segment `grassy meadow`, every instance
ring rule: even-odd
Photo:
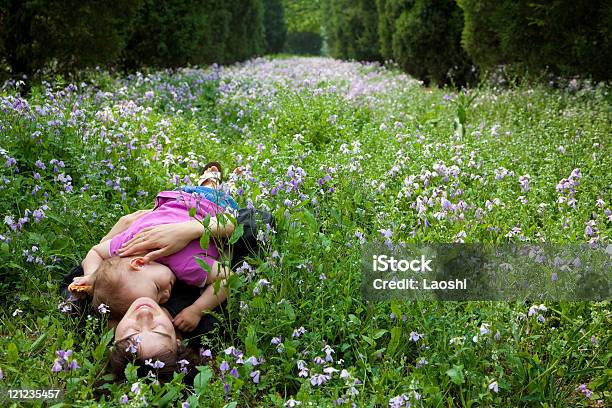
[[[350,406],[365,407],[604,406],[612,401],[611,337],[612,309],[609,301],[591,302],[366,302],[360,293],[362,246],[376,240],[398,243],[506,242],[609,243],[612,229],[612,98],[610,87],[577,80],[531,85],[490,82],[468,92],[427,87],[402,73],[376,65],[317,58],[259,58],[239,65],[165,71],[119,77],[95,70],[73,83],[58,79],[35,86],[27,97],[20,95],[21,83],[7,83],[0,92],[0,300],[0,388],[61,388],[65,393],[58,406],[131,406],[300,407]],[[236,198],[241,207],[253,206],[273,212],[277,225],[260,236],[264,254],[236,272],[239,278],[230,295],[230,342],[213,336],[201,345],[213,353],[200,367],[193,387],[183,385],[181,373],[162,387],[152,378],[136,378],[134,367],[128,367],[128,383],[117,384],[104,372],[113,333],[106,328],[105,317],[91,311],[82,316],[67,314],[57,282],[110,228],[121,215],[152,206],[156,192],[196,182],[205,162],[219,160],[227,170],[242,165]],[[72,350],[70,369],[51,371],[58,350]],[[261,362],[255,366],[235,361],[235,348]],[[237,378],[220,369],[227,365],[237,368]],[[19,403],[3,400],[2,407]]]

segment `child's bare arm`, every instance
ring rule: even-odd
[[[110,258],[110,240],[106,240],[92,247],[82,262],[82,267],[85,275],[89,275],[94,273],[98,268],[101,262],[105,259]]]
[[[216,215],[215,217],[211,217],[209,227],[211,231],[211,236],[218,238],[229,238],[232,234],[234,230],[234,224],[227,218],[224,219],[224,222],[221,222],[219,218]]]
[[[208,285],[197,300],[191,305],[181,311],[174,319],[174,325],[180,330],[184,332],[190,332],[197,326],[204,312],[213,309],[227,299],[227,280],[232,273],[228,268],[221,265],[216,261],[213,265],[213,271],[208,277],[207,281]],[[219,290],[215,294],[215,281],[220,280]]]

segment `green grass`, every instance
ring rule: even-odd
[[[416,406],[590,406],[611,401],[610,339],[611,315],[610,302],[547,302],[543,323],[528,314],[531,302],[366,302],[360,294],[361,246],[356,231],[368,241],[380,240],[382,230],[390,230],[392,242],[427,243],[456,241],[494,243],[513,241],[567,243],[610,242],[612,100],[609,87],[584,84],[578,89],[523,85],[504,90],[487,85],[472,91],[473,102],[450,90],[426,89],[398,72],[325,59],[284,57],[215,70],[181,70],[120,79],[101,72],[75,90],[59,84],[36,87],[24,102],[12,86],[5,89],[0,100],[0,211],[5,222],[0,233],[0,296],[3,300],[0,315],[0,389],[57,387],[65,390],[64,406],[116,405],[124,393],[136,407],[143,398],[151,404],[218,406],[281,406],[291,398],[307,406],[331,406],[340,397],[347,406],[389,406],[389,399],[403,395]],[[60,313],[57,281],[125,213],[151,206],[156,192],[174,187],[173,177],[195,179],[208,160],[220,160],[228,170],[239,165],[247,168],[238,202],[273,211],[278,223],[261,259],[252,260],[254,275],[242,274],[229,302],[238,324],[231,332],[232,344],[213,338],[206,340],[216,354],[192,389],[182,384],[180,375],[164,387],[143,379],[139,396],[129,390],[137,380],[130,370],[127,384],[112,384],[104,369],[111,337],[101,316],[77,318]],[[227,397],[218,368],[229,345],[264,359],[258,385],[251,382],[248,365],[240,369],[240,379],[230,377]],[[322,386],[309,381],[324,369],[312,359],[326,357],[325,346],[332,347],[335,372]],[[57,350],[72,349],[80,369],[51,373]],[[574,192],[558,192],[556,186],[578,168],[582,177]],[[465,208],[442,213],[441,196]],[[519,176],[530,175],[530,191],[521,191]],[[299,377],[298,360],[308,366],[308,377]],[[261,279],[271,282],[256,295],[252,294]],[[575,207],[558,202],[559,197],[575,199]],[[585,229],[590,220],[597,230],[587,237]],[[592,393],[588,399],[578,387],[583,383]],[[291,334],[301,326],[307,331],[297,338]],[[506,235],[514,228],[521,228],[514,238]],[[37,223],[34,209],[45,212]],[[282,347],[270,342],[281,335]],[[424,336],[411,342],[411,332]],[[289,191],[293,179],[299,188]],[[420,213],[417,202],[427,203]]]

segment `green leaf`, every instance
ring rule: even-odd
[[[208,366],[198,366],[197,368],[199,372],[195,377],[193,387],[194,385],[194,390],[196,394],[202,394],[206,389],[209,382],[213,375],[212,369]]]
[[[396,351],[398,346],[399,346],[402,333],[402,331],[400,327],[393,327],[391,330],[391,338],[388,345],[387,350],[388,354],[392,355]]]
[[[7,348],[7,358],[9,362],[14,363],[18,360],[19,356],[18,349],[15,343],[9,343],[8,347]]]
[[[208,273],[210,274],[212,270],[211,266],[201,258],[200,258],[196,256],[195,259],[196,263],[201,267]]]
[[[177,389],[171,388],[164,396],[157,401],[157,405],[160,407],[164,407],[168,405],[168,404],[176,399],[178,395],[178,394],[176,390]]]
[[[395,316],[399,318],[401,315],[402,317],[402,312],[399,303],[396,301],[392,301],[391,304],[391,310],[395,315]]]
[[[193,207],[189,209],[189,215],[191,218],[195,217],[196,213],[196,209],[197,208]]]
[[[237,225],[237,221],[235,217],[231,214],[228,212],[229,213],[224,213],[224,214],[228,221],[232,223],[233,225]]]
[[[44,332],[37,338],[35,342],[32,343],[29,349],[30,352],[32,352],[36,351],[45,339],[47,338],[48,334],[47,332]]]
[[[451,369],[447,370],[446,373],[450,378],[453,383],[459,385],[463,384],[465,382],[465,378],[463,372],[463,365],[454,365]]]
[[[210,214],[207,214],[205,218],[202,221],[202,225],[203,223],[204,227],[208,228],[210,224],[211,216]]]
[[[388,332],[388,331],[384,329],[381,329],[377,331],[373,336],[374,339],[378,339],[382,337],[384,334]]]
[[[366,342],[372,346],[375,346],[375,341],[371,338],[365,335],[361,335],[362,339],[366,341]]]
[[[211,235],[209,230],[208,229],[201,235],[200,240],[200,247],[203,249],[207,249],[209,246],[210,237]]]
[[[257,341],[256,330],[253,325],[249,325],[247,331],[247,335],[245,341],[246,354],[255,356],[259,355],[259,351],[257,347]]]
[[[238,224],[234,229],[229,239],[229,244],[232,245],[236,243],[242,236],[244,232],[244,228],[243,224]]]
[[[114,337],[114,330],[111,329],[106,332],[101,339],[101,340],[100,344],[106,346],[109,344]]]
[[[124,371],[125,377],[127,381],[132,383],[137,381],[138,377],[137,372],[137,368],[134,364],[130,363],[129,362]]]
[[[223,408],[236,408],[237,404],[237,402],[233,401],[225,405],[224,406]]]
[[[289,302],[285,302],[284,305],[285,308],[285,312],[290,322],[294,322],[295,320],[295,312],[292,306]]]

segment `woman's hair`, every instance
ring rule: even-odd
[[[92,303],[93,307],[97,308],[102,304],[109,306],[111,319],[120,319],[128,309],[131,303],[122,296],[118,296],[121,285],[121,277],[124,272],[124,268],[127,267],[124,260],[117,256],[114,256],[103,260],[96,271],[93,275],[93,296]]]
[[[175,351],[168,350],[150,358],[154,361],[159,361],[165,364],[160,368],[156,368],[146,365],[145,359],[139,357],[137,353],[131,353],[130,346],[134,345],[129,338],[115,343],[109,358],[108,371],[115,376],[115,382],[120,382],[125,380],[125,369],[128,363],[132,363],[138,366],[137,373],[138,377],[146,377],[150,371],[156,374],[157,380],[162,383],[171,381],[175,372],[182,372],[186,374],[183,382],[192,383],[196,373],[196,366],[200,365],[200,355],[190,348],[180,344]],[[184,360],[188,361],[188,364],[179,364]]]

